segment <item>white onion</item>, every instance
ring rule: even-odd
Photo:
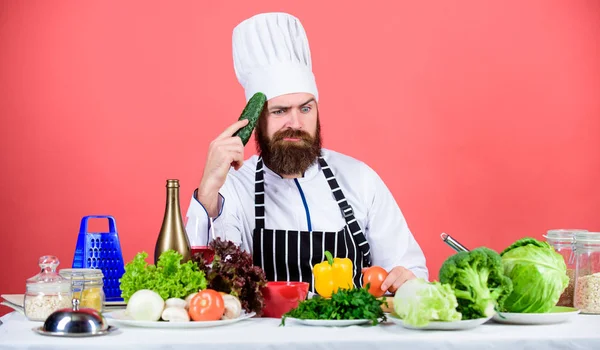
[[[165,306],[165,302],[159,294],[151,290],[143,289],[135,292],[130,298],[127,304],[126,310],[126,314],[135,320],[146,321],[159,321]]]

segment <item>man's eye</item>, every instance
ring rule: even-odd
[[[301,110],[303,113],[307,113],[310,112],[311,108],[312,107],[306,106],[304,108],[303,106]]]
[[[278,115],[282,115],[284,112],[284,110],[276,110],[272,112],[273,114]]]

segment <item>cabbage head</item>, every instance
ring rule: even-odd
[[[557,303],[561,295],[568,285],[569,279],[566,272],[566,265],[563,257],[548,243],[527,237],[515,242],[501,253],[504,274],[513,281],[513,290],[504,302],[502,311],[518,313],[544,313],[550,311]]]
[[[417,327],[425,326],[432,321],[457,321],[461,320],[461,314],[455,309],[458,305],[457,300],[450,285],[437,282],[428,282],[421,278],[406,281],[396,292],[393,301],[394,310],[397,316],[402,319],[405,324]]]

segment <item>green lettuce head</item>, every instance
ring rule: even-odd
[[[501,255],[505,275],[513,281],[513,291],[504,302],[503,311],[519,313],[544,313],[550,311],[557,303],[562,293],[568,285],[569,279],[566,272],[566,265],[563,258],[550,244],[527,237],[517,241],[503,251]]]
[[[394,312],[407,324],[418,327],[426,326],[429,322],[436,321],[457,321],[461,320],[461,313],[455,310],[458,305],[457,300],[450,285],[437,282],[428,282],[421,278],[406,281],[396,292],[393,301]]]

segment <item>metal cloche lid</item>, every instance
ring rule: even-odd
[[[118,328],[108,325],[107,321],[101,313],[94,309],[90,308],[85,308],[79,309],[79,300],[75,298],[73,301],[73,308],[66,308],[55,311],[45,320],[43,326],[32,329],[39,334],[52,336],[73,337],[79,337],[98,336],[108,334],[116,330]]]

